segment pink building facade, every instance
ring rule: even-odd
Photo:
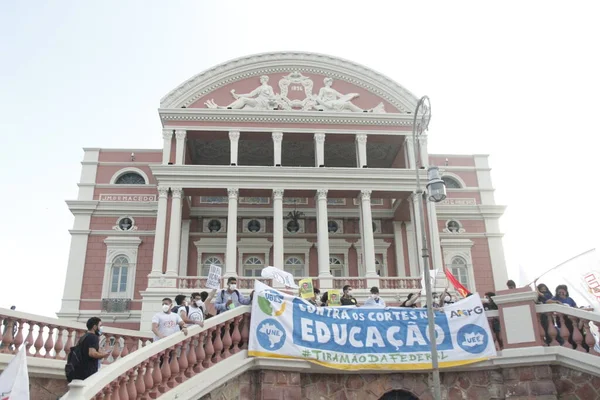
[[[439,269],[435,287],[440,291],[448,284],[441,269],[445,266],[471,291],[482,293],[504,288],[507,278],[499,221],[506,207],[495,203],[487,155],[428,154],[427,132],[414,142],[412,136],[413,113],[418,99],[404,88],[379,73],[345,60],[309,53],[271,53],[237,59],[212,68],[181,84],[161,100],[159,114],[162,124],[163,147],[156,150],[84,148],[78,199],[66,201],[75,218],[60,317],[83,321],[99,314],[108,325],[133,329],[149,329],[151,315],[159,309],[162,297],[203,290],[210,264],[222,266],[224,277],[237,276],[240,289],[249,291],[263,267],[271,265],[293,273],[296,278],[311,277],[322,291],[351,283],[359,299],[377,285],[388,302],[397,303],[409,293],[418,291],[422,268],[419,215],[414,167],[438,165],[449,192],[445,202],[425,204],[425,227],[431,252],[430,267]]]

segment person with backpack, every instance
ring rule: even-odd
[[[98,371],[100,362],[99,361],[110,356],[111,352],[101,352],[99,349],[99,337],[102,333],[102,322],[100,318],[96,317],[92,317],[87,321],[86,326],[88,330],[79,340],[76,346],[71,348],[67,359],[67,364],[65,368],[66,377],[69,383],[74,379],[84,380]]]
[[[186,299],[186,295],[180,294],[175,297],[175,301],[176,305],[171,309],[172,313],[179,315],[182,320],[183,320],[185,324],[193,324],[194,322],[189,317],[190,311],[190,307]]]
[[[237,307],[241,305],[248,305],[251,303],[254,291],[249,297],[241,295],[237,288],[237,279],[234,277],[229,277],[227,283],[227,290],[221,290],[215,302],[215,308],[218,314]]]

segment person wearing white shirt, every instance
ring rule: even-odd
[[[187,337],[187,328],[181,317],[177,314],[171,312],[172,306],[172,301],[169,297],[162,300],[162,312],[156,313],[152,319],[152,331],[154,334],[154,340],[155,342],[172,334],[179,332],[181,330]]]
[[[375,286],[370,289],[370,297],[365,301],[364,306],[365,307],[372,307],[385,308],[386,306],[385,302],[380,296],[378,287]]]

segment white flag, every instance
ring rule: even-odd
[[[430,270],[430,281],[432,290],[435,292],[436,282],[436,278],[438,273],[438,269],[432,269],[434,270]],[[427,292],[425,282],[425,274],[423,270],[421,281],[422,293],[423,295],[427,294]]]
[[[595,248],[573,258],[559,265],[559,266],[538,278],[537,284],[542,283],[546,284],[553,293],[556,286],[560,284],[566,284],[568,288],[570,297],[574,299],[578,306],[590,306],[594,308],[594,312],[600,312],[600,265]]]
[[[12,360],[0,376],[0,400],[30,400],[29,389],[29,381],[27,363],[26,350],[25,346],[22,346],[18,353]]]
[[[272,266],[268,266],[263,269],[261,273],[261,277],[268,279],[274,279],[278,282],[285,285],[286,287],[295,289],[299,289],[299,285],[295,284],[294,278],[292,274]]]

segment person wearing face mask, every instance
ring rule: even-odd
[[[365,307],[374,307],[385,308],[386,306],[385,302],[380,296],[378,287],[375,286],[370,289],[370,297],[365,301],[364,306]]]
[[[227,290],[221,290],[215,302],[215,307],[218,314],[237,307],[241,305],[248,305],[251,303],[254,290],[249,297],[243,296],[237,289],[237,281],[235,277],[229,277],[227,283]]]
[[[187,336],[187,329],[185,323],[179,315],[171,312],[172,306],[172,301],[169,297],[162,300],[162,312],[156,313],[152,319],[152,331],[154,334],[154,340],[155,342],[172,334],[179,332],[180,330]]]
[[[87,321],[86,326],[88,330],[86,334],[81,338],[79,344],[81,351],[81,361],[78,367],[74,372],[72,379],[77,379],[84,380],[98,371],[99,367],[100,361],[110,356],[111,352],[104,352],[100,351],[100,337],[102,334],[102,322],[100,318],[96,317],[92,317]]]
[[[344,306],[358,306],[358,302],[357,301],[352,295],[352,287],[349,285],[345,285],[343,288],[343,294],[341,298],[341,305]]]

